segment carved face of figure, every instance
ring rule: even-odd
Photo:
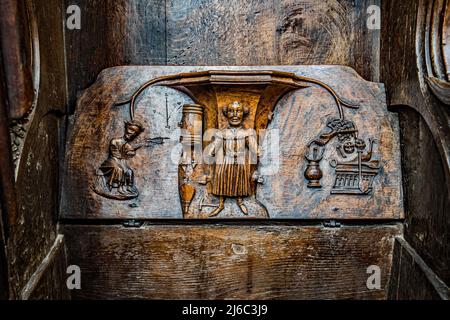
[[[135,139],[140,133],[141,131],[139,127],[132,125],[127,125],[125,129],[124,139],[127,141],[131,141]]]
[[[366,142],[365,144],[364,140],[360,139],[356,139],[355,142],[355,147],[359,150],[364,150],[366,146]]]
[[[227,118],[230,125],[233,126],[240,126],[243,120],[246,113],[246,111],[239,102],[234,102],[229,106],[224,108],[224,113]]]
[[[354,152],[355,148],[355,146],[353,142],[351,141],[346,141],[343,145],[344,152],[347,154],[350,154]]]

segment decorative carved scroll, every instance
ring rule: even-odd
[[[433,94],[442,102],[447,105],[450,105],[450,84],[449,80],[450,68],[450,46],[449,42],[450,38],[450,5],[449,1],[441,0],[430,0],[426,12],[426,18],[425,22],[426,26],[423,32],[424,44],[423,42],[424,54],[424,66],[425,72],[424,77],[427,84]]]
[[[428,76],[425,78],[429,87],[435,96],[442,102],[447,105],[450,105],[450,82],[446,80],[443,80],[432,76]]]

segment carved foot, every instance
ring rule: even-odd
[[[131,194],[134,194],[138,192],[136,187],[134,186],[127,186],[126,191]]]
[[[208,217],[214,217],[218,215],[224,208],[224,205],[218,205],[220,206],[215,209],[209,214],[208,213]]]
[[[208,213],[208,217],[214,217],[218,215],[224,208],[224,205],[225,201],[224,197],[220,197],[219,206],[215,209],[209,214]]]
[[[244,204],[242,199],[240,198],[238,198],[237,201],[237,203],[240,209],[244,215],[248,215],[248,210],[246,206]]]
[[[119,186],[117,189],[118,193],[122,194],[123,195],[129,194],[128,193],[124,188],[123,186]]]

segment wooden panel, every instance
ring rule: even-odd
[[[8,263],[6,258],[4,230],[3,224],[1,220],[0,221],[0,300],[3,300],[8,299],[9,295],[8,272]],[[0,207],[0,214],[2,213],[2,209]]]
[[[105,0],[65,0],[65,7],[75,4],[80,7],[82,15],[81,30],[66,30],[66,45],[71,113],[75,109],[76,94],[93,83],[99,72],[106,67],[131,64],[178,65],[220,65],[339,64],[351,66],[367,80],[378,81],[379,51],[379,31],[366,29],[367,6],[380,3],[372,0],[282,1],[255,1],[235,0],[226,2],[215,0],[182,0],[148,1],[126,0],[117,1]]]
[[[412,109],[404,109],[399,112],[400,124],[403,130],[401,135],[402,147],[402,164],[404,179],[405,208],[407,216],[405,230],[405,238],[412,245],[431,268],[446,282],[450,283],[450,271],[448,267],[450,263],[450,217],[449,213],[450,203],[449,193],[445,179],[443,164],[430,130],[420,115]]]
[[[143,298],[148,299],[309,299],[386,299],[388,281],[390,272],[394,237],[401,233],[401,225],[367,226],[344,226],[340,228],[324,228],[319,226],[269,225],[149,225],[135,229],[128,229],[118,226],[64,225],[68,251],[68,263],[80,265],[82,276],[82,289],[73,291],[73,299]],[[367,276],[366,269],[371,265],[378,265],[381,270],[381,289],[368,290],[366,286]]]
[[[165,1],[157,0],[146,1],[134,0],[64,0],[66,9],[69,5],[79,5],[81,12],[81,29],[66,30],[65,37],[67,61],[69,96],[69,102],[72,107],[71,112],[74,110],[77,93],[91,84],[102,69],[113,66],[132,64],[166,64],[165,27]]]
[[[362,80],[351,68],[335,66],[260,66],[251,67],[210,67],[214,70],[240,71],[275,70],[294,73],[321,81],[335,89],[339,96],[359,105],[359,109],[345,109],[345,117],[355,125],[358,131],[357,136],[366,144],[362,153],[370,153],[368,162],[373,160],[369,139],[377,140],[373,152],[373,158],[379,165],[372,183],[373,193],[335,193],[339,174],[331,162],[350,163],[352,170],[357,170],[356,153],[340,154],[337,138],[324,148],[323,160],[320,164],[323,175],[322,188],[309,188],[304,173],[309,162],[305,159],[309,142],[315,139],[328,126],[327,122],[339,115],[332,95],[321,87],[305,82],[310,87],[295,91],[283,97],[273,111],[273,117],[267,128],[280,136],[276,147],[265,145],[260,141],[261,149],[273,148],[273,154],[260,161],[267,164],[257,167],[264,180],[257,188],[256,197],[246,196],[243,203],[249,208],[248,216],[244,216],[236,205],[234,199],[226,199],[225,208],[217,218],[267,218],[257,210],[265,206],[270,218],[295,219],[402,219],[401,176],[397,120],[384,106],[384,91],[381,85]],[[129,105],[113,106],[116,102],[128,97],[144,82],[164,75],[210,69],[203,67],[119,67],[105,70],[94,85],[84,93],[79,102],[69,137],[61,207],[63,218],[206,218],[209,208],[203,211],[198,208],[204,203],[217,204],[219,200],[205,187],[205,183],[198,182],[192,178],[196,193],[190,206],[191,215],[182,215],[178,192],[178,162],[179,132],[175,130],[181,118],[183,104],[193,102],[190,98],[170,89],[158,87],[149,88],[138,100],[136,107],[136,117],[147,129],[132,145],[153,137],[170,137],[164,144],[139,149],[129,163],[134,173],[136,187],[141,193],[132,198],[120,199],[97,192],[98,179],[104,177],[97,171],[111,151],[110,140],[123,136],[124,122],[129,120]],[[215,90],[216,107],[221,109],[224,105],[219,98],[223,85],[219,85]],[[205,121],[205,129],[218,128],[219,121],[211,126]],[[354,176],[346,171],[346,181],[353,181]],[[204,117],[208,118],[208,105]],[[251,129],[256,125],[245,124]],[[244,99],[242,94],[236,99]],[[189,90],[196,90],[192,85]]]
[[[3,58],[2,48],[0,48],[0,199],[2,203],[1,217],[0,218],[4,227],[2,231],[5,232],[5,238],[7,237],[10,224],[14,224],[16,222],[17,214],[17,204],[14,189],[14,175],[12,159],[11,144],[8,126],[9,126],[8,111],[9,106],[6,74],[3,66],[5,62]]]
[[[31,41],[30,36],[31,33],[26,6],[26,1],[8,0],[0,0],[0,6],[2,9],[0,15],[0,44],[5,72],[6,83],[8,91],[8,102],[9,100],[8,112],[10,119],[16,119],[21,118],[27,114],[31,109],[33,100],[33,93]]]
[[[56,217],[58,208],[59,184],[59,164],[61,153],[61,128],[65,125],[64,117],[66,98],[63,31],[61,22],[62,10],[60,1],[56,0],[47,1],[33,1],[33,11],[37,21],[40,45],[40,59],[39,63],[40,77],[39,96],[33,116],[26,121],[24,136],[19,138],[17,142],[23,145],[22,152],[16,163],[18,167],[15,187],[19,209],[17,223],[12,227],[8,244],[8,254],[10,273],[10,284],[13,298],[20,298],[20,292],[50,250],[56,238]]]
[[[67,287],[66,282],[68,275],[66,272],[67,265],[64,239],[64,235],[58,235],[54,243],[46,257],[43,260],[21,292],[21,299],[26,300],[59,300],[61,299],[66,300],[70,299],[70,292]]]
[[[427,12],[435,1],[422,1],[417,0],[408,2],[390,1],[382,1],[382,21],[387,21],[381,41],[381,80],[386,84],[388,100],[388,105],[400,106],[399,112],[402,142],[402,164],[404,180],[405,212],[407,219],[405,238],[437,275],[448,284],[450,280],[450,273],[448,267],[450,260],[449,236],[450,220],[448,213],[450,205],[450,113],[448,107],[438,100],[427,86],[426,79],[431,67],[429,47],[430,40],[426,34],[431,28],[429,19],[431,12]],[[418,112],[408,111],[407,107],[414,109]]]
[[[15,290],[20,290],[26,283],[48,252],[56,237],[56,219],[58,192],[58,177],[57,173],[58,159],[58,119],[52,116],[47,116],[42,119],[39,126],[29,133],[33,139],[34,145],[29,147],[35,150],[29,150],[26,146],[25,151],[31,160],[25,164],[17,182],[18,200],[20,204],[19,217],[20,222],[11,229],[11,237],[8,245],[9,249],[11,282]],[[53,131],[52,136],[45,130]]]
[[[419,112],[430,129],[443,162],[443,166],[447,188],[450,189],[450,125],[450,113],[447,106],[443,105],[432,93],[426,85],[427,67],[427,60],[432,58],[426,53],[426,45],[429,40],[425,35],[427,9],[429,1],[414,0],[409,2],[383,1],[383,14],[382,21],[390,21],[386,25],[386,31],[381,42],[381,81],[386,84],[389,99],[387,105],[409,106]],[[400,11],[405,13],[401,15],[395,13]],[[402,29],[397,26],[404,26]]]
[[[167,58],[169,64],[182,65],[242,65],[291,64],[339,64],[351,66],[367,80],[378,81],[378,51],[379,31],[366,30],[366,10],[369,5],[379,4],[379,1],[356,1],[338,0],[317,1],[303,0],[299,1],[285,0],[281,1],[235,0],[225,2],[218,0],[167,0]]]
[[[449,288],[445,284],[425,263],[413,248],[402,238],[397,238],[394,246],[393,261],[393,265],[389,287],[388,299],[393,300],[434,300],[441,299],[448,300],[450,296]]]

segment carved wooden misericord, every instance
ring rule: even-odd
[[[63,187],[65,191],[62,202],[63,214],[66,218],[266,218],[397,218],[402,217],[397,119],[386,108],[383,86],[363,80],[349,68],[333,66],[287,67],[118,67],[105,70],[94,85],[80,98],[70,138]]]

